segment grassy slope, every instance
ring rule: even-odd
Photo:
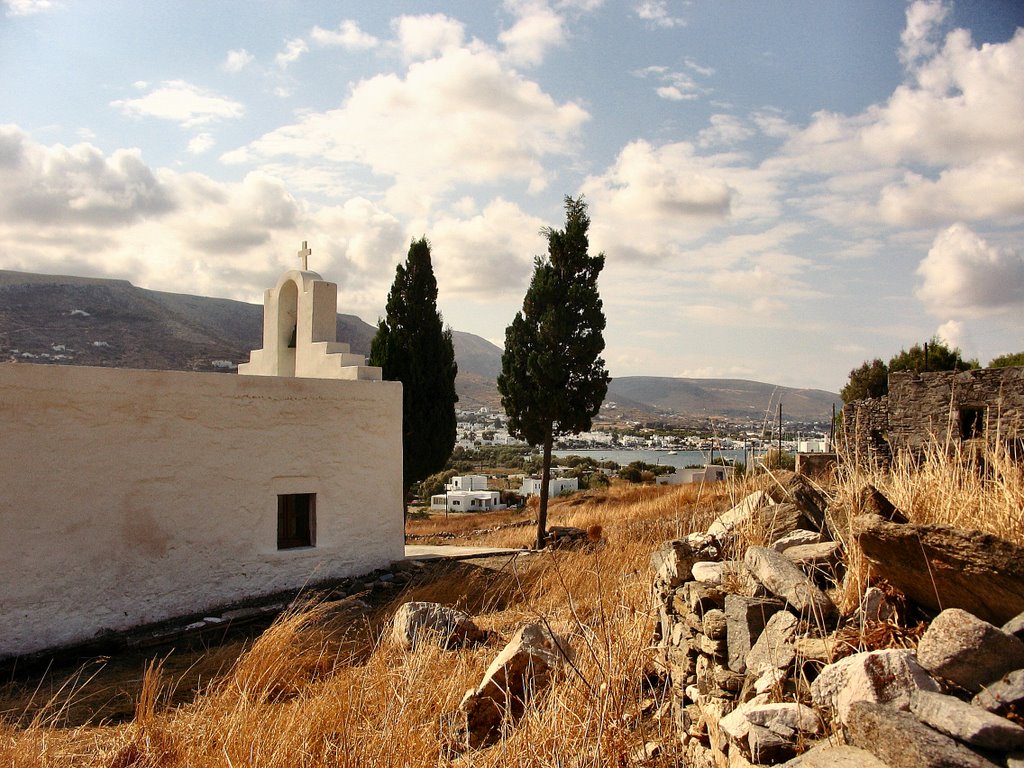
[[[161,704],[176,680],[151,669],[137,703],[135,721],[119,726],[59,728],[59,702],[29,726],[0,726],[0,765],[23,766],[383,766],[401,765],[546,766],[631,765],[629,754],[649,739],[678,744],[668,717],[654,717],[660,693],[642,688],[643,672],[650,658],[649,553],[662,541],[701,529],[750,488],[720,485],[716,489],[616,487],[606,493],[560,501],[552,508],[552,524],[603,527],[608,543],[604,549],[523,556],[504,569],[456,567],[433,579],[415,582],[384,611],[368,614],[351,605],[317,607],[290,615],[266,632],[230,671],[190,704],[172,708]],[[542,617],[569,635],[577,653],[575,668],[541,698],[539,704],[498,746],[464,759],[449,752],[460,698],[478,679],[503,642],[499,639],[484,647],[454,651],[426,648],[404,654],[380,639],[390,611],[411,598],[465,606],[484,627],[507,639],[521,623]],[[922,468],[904,468],[893,477],[847,474],[833,491],[838,510],[850,510],[856,487],[871,479],[916,520],[956,522],[982,528],[1024,544],[1024,477],[1019,466],[990,462],[988,478],[959,470],[937,455]],[[510,527],[474,536],[473,531],[496,525],[494,515],[418,523],[421,534],[442,528],[476,544],[521,546],[533,537],[529,528]],[[853,552],[845,605],[855,604],[862,581]],[[831,521],[842,538],[846,514],[841,513]],[[675,765],[671,747],[658,763]],[[862,636],[852,642],[864,648],[871,640]],[[515,521],[509,513],[497,521]]]

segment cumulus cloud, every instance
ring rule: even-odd
[[[309,164],[357,164],[395,179],[394,199],[418,199],[426,205],[431,196],[458,183],[484,184],[509,179],[524,179],[536,187],[546,184],[546,171],[541,161],[548,155],[572,153],[579,130],[589,115],[575,103],[558,104],[534,82],[507,68],[494,51],[458,48],[426,61],[412,63],[404,77],[381,74],[356,84],[340,109],[304,115],[298,123],[277,129],[245,147],[225,155],[225,162],[270,161],[286,157]]]
[[[681,17],[672,16],[669,11],[667,0],[642,0],[635,5],[635,13],[641,19],[650,23],[654,26],[662,28],[671,28],[685,26],[687,21]]]
[[[432,15],[403,16],[391,22],[396,35],[396,44],[405,61],[425,60],[461,47],[463,43],[465,32],[462,22],[442,14],[430,14]]]
[[[106,158],[98,148],[88,144],[80,144],[70,147],[58,145],[48,148],[35,144],[16,126],[0,126],[0,191],[0,220],[49,225],[89,223],[97,228],[120,225],[147,217],[164,215],[175,207],[173,192],[143,163],[138,150],[119,150]]]
[[[548,48],[565,44],[566,36],[563,18],[540,0],[506,0],[505,4],[517,17],[515,24],[499,34],[499,42],[504,46],[507,59],[514,64],[529,66],[536,66],[542,62]]]
[[[190,153],[198,155],[206,152],[215,145],[215,139],[211,133],[200,133],[191,139],[188,144],[187,149]]]
[[[225,71],[232,73],[236,73],[241,71],[251,63],[254,59],[253,55],[243,48],[229,51],[222,66]]]
[[[308,45],[302,38],[294,38],[286,41],[285,48],[282,52],[276,55],[275,60],[278,67],[284,69],[299,59],[301,56],[309,51]]]
[[[206,124],[223,119],[231,119],[241,117],[245,110],[240,103],[228,98],[217,95],[181,80],[164,81],[158,88],[139,98],[112,101],[110,105],[119,109],[124,114],[131,117],[151,117],[176,122],[185,127],[190,127]]]
[[[956,320],[950,320],[939,326],[936,330],[935,335],[949,347],[955,349],[966,350],[970,341],[969,333],[964,323]]]
[[[1017,249],[992,245],[964,224],[958,223],[941,232],[935,239],[927,255],[918,266],[917,273],[923,280],[916,292],[917,297],[935,314],[946,315],[952,314],[977,315],[1024,305],[1024,255]]]
[[[709,117],[709,127],[701,130],[698,136],[697,144],[703,148],[719,145],[731,145],[739,143],[753,135],[754,131],[740,120],[734,116],[726,114],[714,114]]]
[[[311,38],[320,45],[327,46],[339,46],[350,51],[364,51],[377,47],[380,42],[377,38],[361,30],[357,22],[352,20],[344,20],[339,25],[337,30],[327,30],[315,25],[311,33]]]
[[[920,60],[934,54],[937,49],[935,39],[938,29],[950,11],[949,5],[942,0],[915,0],[906,9],[906,25],[901,34],[900,60],[907,66],[911,66]]]
[[[15,126],[1,126],[0,131],[0,249],[8,269],[116,277],[159,289],[256,301],[282,270],[295,263],[293,256],[303,237],[315,245],[315,267],[343,286],[343,307],[371,318],[379,312],[387,291],[388,273],[408,240],[396,218],[365,199],[351,199],[335,206],[299,205],[280,180],[256,170],[238,182],[224,183],[199,174],[147,167],[136,150],[119,150],[109,155],[86,143],[71,147],[38,145]]]
[[[729,154],[699,155],[692,144],[680,142],[657,147],[645,141],[635,141],[622,150],[613,165],[600,175],[588,177],[581,186],[591,204],[594,239],[601,247],[632,259],[655,261],[664,259],[723,223],[752,222],[777,216],[779,191],[771,175],[747,166],[742,156]]]

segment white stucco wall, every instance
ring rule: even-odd
[[[0,643],[0,658],[90,639],[97,634],[202,611],[224,603],[331,578],[365,573],[403,557],[401,385],[393,382],[325,380],[13,364],[0,364]],[[277,550],[277,495],[316,492],[316,547]]]

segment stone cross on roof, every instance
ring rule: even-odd
[[[308,271],[308,257],[312,251],[308,247],[307,241],[302,241],[302,249],[298,253],[302,266],[302,271]]]

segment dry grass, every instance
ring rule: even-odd
[[[60,728],[60,695],[28,724],[0,724],[0,766],[28,768],[79,766],[121,768],[379,766],[630,766],[632,752],[647,740],[659,740],[669,748],[653,765],[681,765],[671,745],[679,743],[669,719],[652,716],[664,692],[645,689],[644,672],[652,655],[649,554],[660,542],[702,529],[750,490],[750,484],[720,484],[706,488],[622,486],[552,503],[550,524],[603,528],[607,543],[598,549],[522,555],[500,570],[465,565],[453,566],[435,578],[412,583],[392,604],[373,614],[341,604],[306,605],[282,617],[218,679],[187,705],[169,704],[176,678],[151,665],[131,722],[120,725]],[[871,481],[917,521],[947,522],[990,530],[1024,544],[1024,480],[1019,469],[991,456],[982,475],[937,453],[918,467],[900,467],[893,477],[845,470],[835,490],[836,510],[855,504],[855,489]],[[504,640],[522,623],[542,618],[568,635],[576,651],[575,665],[495,747],[467,756],[454,751],[457,706],[464,692],[475,685]],[[409,599],[426,599],[463,607],[497,636],[490,645],[453,651],[424,647],[410,653],[397,650],[382,638],[390,612]],[[454,532],[451,542],[508,547],[528,546],[536,532],[529,526],[480,531],[532,518],[527,513],[438,518],[409,525],[414,533]],[[832,513],[832,525],[849,546],[848,515]],[[855,578],[849,580],[853,605],[864,584],[856,578],[856,551],[847,546]]]
[[[731,502],[723,490],[622,487],[580,500],[555,500],[549,513],[552,525],[603,526],[607,543],[599,549],[528,555],[501,571],[457,566],[430,582],[414,583],[389,609],[408,599],[430,599],[468,608],[484,627],[507,639],[521,623],[542,618],[569,636],[576,651],[575,665],[496,747],[467,757],[452,751],[458,704],[466,690],[474,686],[503,641],[453,652],[427,647],[412,653],[398,651],[382,638],[388,611],[377,617],[338,619],[338,605],[313,605],[288,613],[241,655],[231,670],[188,705],[170,706],[166,701],[176,682],[155,665],[148,669],[133,721],[115,726],[56,728],[45,713],[26,726],[0,725],[0,766],[101,766],[111,768],[230,766],[414,766],[460,764],[479,766],[630,765],[629,753],[647,740],[668,735],[670,724],[649,718],[650,692],[643,689],[643,671],[650,656],[649,554],[661,541],[703,527]],[[528,526],[472,536],[473,544],[516,547],[529,543],[535,532]],[[494,526],[494,516],[485,521],[457,520],[463,533]],[[57,713],[61,703],[55,700],[48,712]]]

